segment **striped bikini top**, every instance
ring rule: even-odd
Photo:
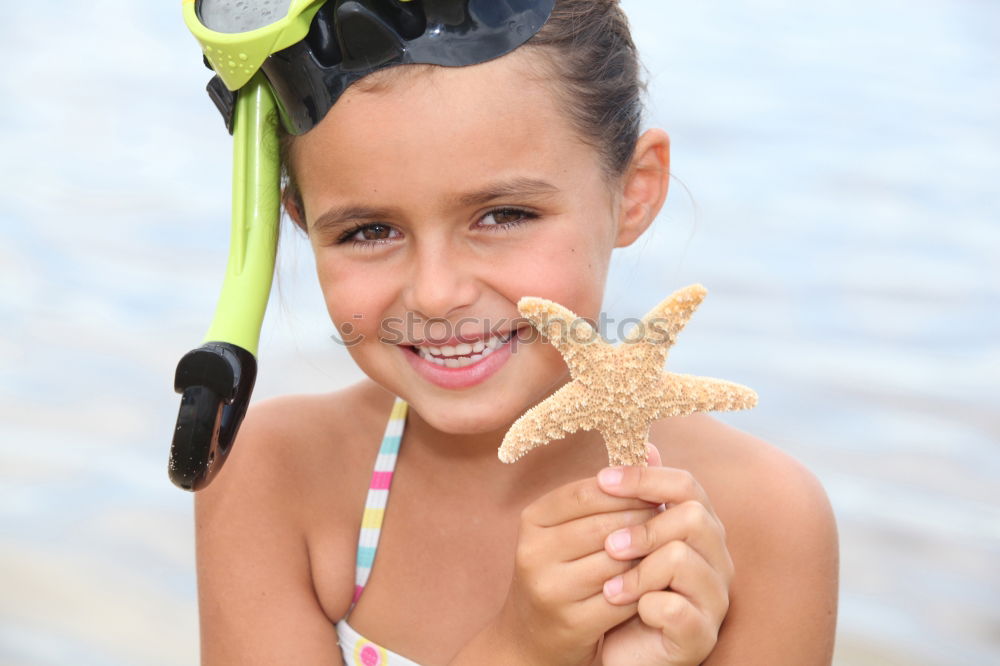
[[[355,588],[352,603],[345,617],[335,624],[344,663],[349,666],[419,666],[416,662],[394,653],[363,637],[348,624],[347,619],[357,603],[367,583],[375,557],[392,477],[404,428],[408,404],[397,397],[394,403],[376,460],[366,500],[359,536],[356,563]]]

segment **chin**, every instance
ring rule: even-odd
[[[444,404],[438,400],[417,398],[410,404],[430,426],[443,433],[451,435],[485,435],[493,433],[505,433],[513,423],[518,418],[535,403],[513,404],[509,400],[471,401],[456,401],[449,405]]]
[[[561,371],[558,377],[549,383],[549,388],[532,394],[502,390],[485,397],[481,394],[447,400],[424,395],[416,399],[410,404],[430,426],[443,433],[451,435],[487,435],[492,433],[505,434],[512,424],[527,411],[550,395],[569,380],[569,374]]]

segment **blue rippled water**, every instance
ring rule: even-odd
[[[605,305],[611,317],[640,314],[678,285],[702,281],[711,292],[671,356],[674,370],[734,378],[759,390],[761,406],[725,419],[775,442],[808,464],[826,484],[838,516],[842,542],[842,598],[837,664],[992,664],[1000,661],[1000,423],[1000,270],[1000,7],[985,0],[849,0],[821,5],[764,0],[677,2],[625,0],[650,74],[650,120],[671,133],[675,179],[668,207],[649,236],[616,258]],[[171,387],[174,363],[199,340],[210,316],[224,265],[228,230],[229,141],[202,88],[209,75],[180,19],[179,3],[53,2],[45,7],[60,19],[39,24],[32,5],[8,7],[0,35],[0,343],[0,580],[0,662],[7,664],[180,664],[197,660],[197,632],[190,497],[168,485],[164,465],[176,404]],[[327,339],[330,329],[312,279],[308,248],[288,237],[262,345],[261,397],[287,391],[328,390],[358,377],[346,354]]]

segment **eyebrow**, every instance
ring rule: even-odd
[[[461,195],[455,199],[460,206],[467,207],[486,204],[493,200],[513,196],[539,196],[554,193],[558,191],[557,187],[543,180],[523,177],[519,177],[507,181],[503,181],[491,184],[481,190]]]
[[[453,200],[454,205],[465,208],[484,205],[494,200],[510,197],[542,197],[559,191],[557,187],[543,180],[524,177],[518,177],[509,180],[492,183],[481,189],[456,196]],[[386,220],[400,215],[400,209],[392,207],[374,207],[359,205],[334,206],[319,216],[311,226],[310,231],[329,231],[349,221]]]

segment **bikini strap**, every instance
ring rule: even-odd
[[[404,428],[408,404],[400,398],[396,398],[384,434],[375,463],[363,513],[357,549],[355,589],[351,606],[347,615],[352,611],[367,583],[374,561],[379,539],[393,473]]]

